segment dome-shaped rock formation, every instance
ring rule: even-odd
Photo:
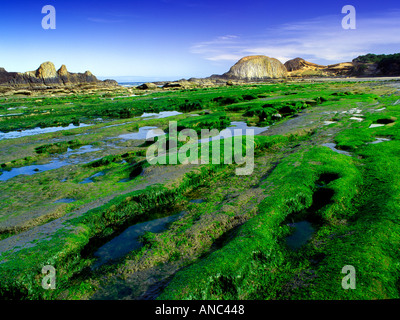
[[[248,56],[241,59],[233,66],[231,68],[228,72],[223,75],[226,78],[238,79],[253,80],[277,78],[285,78],[287,74],[287,71],[285,67],[279,60],[265,56],[261,55],[254,56]]]

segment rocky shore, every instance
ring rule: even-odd
[[[221,75],[216,74],[203,78],[194,78],[146,83],[133,88],[122,87],[114,80],[99,80],[89,71],[82,73],[70,73],[64,64],[57,70],[52,62],[45,62],[36,70],[23,73],[7,72],[4,68],[0,68],[0,95],[4,96],[21,95],[35,96],[44,94],[48,95],[57,94],[74,94],[81,93],[90,94],[96,92],[130,94],[137,90],[176,90],[238,85],[249,83],[311,80],[344,79],[356,79],[360,77],[393,77],[400,76],[400,64],[398,54],[390,55],[377,55],[369,54],[354,59],[350,62],[344,62],[325,66],[309,62],[302,58],[296,58],[288,61],[283,64],[277,59],[261,55],[243,57],[232,66],[229,71]]]
[[[358,57],[350,62],[343,62],[326,66],[309,62],[302,58],[296,58],[288,61],[283,64],[277,59],[261,55],[244,57],[232,66],[229,71],[221,75],[215,74],[205,78],[197,78],[183,79],[170,82],[166,81],[162,82],[147,83],[136,88],[149,90],[161,87],[167,89],[185,89],[211,87],[226,85],[238,85],[246,83],[312,80],[318,80],[339,79],[337,80],[350,79],[355,80],[358,78],[396,77],[400,76],[400,64],[396,55],[381,56],[369,55]]]
[[[0,94],[7,96],[10,95],[33,95],[40,94],[44,92],[49,93],[78,93],[82,91],[99,90],[111,90],[119,88],[118,83],[114,80],[99,80],[89,71],[82,73],[72,73],[68,71],[66,66],[62,65],[57,71],[53,62],[44,62],[36,70],[23,73],[13,72],[7,72],[4,68],[0,68]]]

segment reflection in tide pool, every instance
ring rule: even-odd
[[[233,136],[244,136],[250,133],[246,130],[252,130],[254,131],[254,135],[257,135],[269,129],[269,126],[265,127],[248,127],[246,122],[231,122],[230,127],[227,128],[221,131],[219,135],[210,138],[202,139],[199,140],[199,143],[210,142],[208,141],[219,140],[225,137],[224,136],[224,135]]]
[[[0,176],[0,181],[5,181],[19,175],[33,175],[33,174],[41,172],[60,168],[69,164],[68,162],[54,160],[47,164],[37,165],[33,165],[17,168],[13,168],[9,171],[3,171],[1,175]]]
[[[62,198],[64,199],[60,199],[53,202],[54,203],[71,203],[76,201],[76,199],[70,198]]]
[[[106,173],[102,172],[99,172],[95,174],[90,177],[86,178],[80,182],[79,183],[79,184],[94,183],[94,182],[93,178],[100,177],[98,176],[102,176]]]
[[[93,268],[99,267],[105,263],[121,258],[130,252],[139,248],[142,246],[140,239],[146,232],[159,233],[166,229],[167,225],[185,214],[185,212],[181,212],[180,214],[164,217],[146,222],[138,223],[128,228],[122,233],[98,249],[93,255],[98,259]]]
[[[69,148],[67,152],[63,154],[59,155],[50,162],[46,164],[35,165],[31,165],[17,168],[13,168],[8,171],[2,171],[2,174],[0,176],[0,181],[5,181],[19,175],[31,175],[42,172],[46,171],[60,168],[67,165],[83,163],[81,159],[77,158],[70,159],[69,156],[74,155],[78,155],[90,152],[93,152],[101,150],[100,148],[95,148],[91,145],[86,145],[74,150]]]
[[[347,156],[351,156],[351,154],[349,152],[337,149],[335,143],[325,143],[321,145],[324,146],[325,146],[329,148],[333,151],[337,153],[342,154]]]
[[[100,148],[95,148],[91,145],[87,145],[83,146],[78,149],[74,149],[68,148],[67,152],[64,157],[66,158],[70,156],[71,155],[75,155],[82,154],[90,152],[100,151],[102,149]]]
[[[194,199],[189,201],[191,203],[200,204],[206,201],[203,199]]]
[[[163,111],[159,113],[145,113],[140,117],[144,118],[148,118],[150,119],[145,119],[143,120],[158,119],[169,117],[178,115],[182,114],[181,112],[173,111]]]
[[[0,140],[7,139],[13,139],[22,137],[35,135],[47,133],[73,129],[82,127],[91,126],[88,124],[83,124],[83,123],[77,126],[76,126],[72,124],[66,127],[54,127],[40,128],[40,127],[33,129],[18,131],[13,131],[5,133],[1,132],[0,133]]]
[[[295,228],[295,231],[291,235],[286,238],[286,242],[289,247],[293,250],[297,250],[298,249],[310,240],[315,230],[310,222],[306,221],[302,221],[288,225]]]
[[[144,126],[146,127],[141,127],[138,132],[120,135],[119,138],[127,140],[144,140],[147,138],[153,138],[161,135],[165,135],[164,131],[156,127]]]
[[[385,138],[379,138],[377,137],[375,141],[369,143],[371,144],[375,144],[387,141],[391,141],[391,139]]]

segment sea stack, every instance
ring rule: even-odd
[[[285,67],[279,60],[265,56],[261,55],[257,55],[253,56],[247,56],[239,60],[228,72],[223,75],[223,77],[231,79],[256,80],[269,79],[285,78],[287,75],[287,71]]]

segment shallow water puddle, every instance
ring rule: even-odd
[[[121,258],[130,252],[143,246],[139,238],[147,232],[158,233],[163,231],[167,228],[168,224],[176,220],[185,214],[185,212],[180,213],[175,215],[163,217],[154,220],[138,223],[129,227],[119,235],[99,248],[93,255],[98,259],[92,268],[96,268],[108,262]]]
[[[342,114],[346,114],[357,115],[361,113],[362,111],[361,109],[357,108],[353,108],[349,110],[345,110],[340,113]]]
[[[315,214],[332,203],[332,199],[335,193],[333,189],[329,188],[329,184],[339,178],[339,174],[335,173],[326,172],[321,174],[315,183],[317,190],[313,193],[311,206],[304,210],[293,214],[296,215],[300,214],[299,218],[299,222],[288,223],[287,225],[295,229],[293,233],[286,237],[286,243],[289,248],[295,251],[308,242],[316,231],[316,226],[319,224],[312,224],[309,220],[313,221],[317,218]]]
[[[359,117],[351,117],[350,120],[354,120],[360,122],[364,121],[364,119]]]
[[[376,123],[372,124],[371,124],[369,128],[381,127],[387,125],[391,125],[395,123],[396,119],[397,118],[392,117],[390,118],[384,118],[376,120]]]
[[[90,152],[100,151],[102,149],[100,148],[94,148],[94,146],[90,145],[86,145],[84,146],[83,146],[78,149],[74,149],[68,148],[66,153],[62,155],[62,157],[67,158],[71,155],[75,155],[82,154]]]
[[[382,127],[386,125],[382,124],[372,124],[368,127],[371,128]]]
[[[110,125],[103,127],[103,129],[106,128],[121,126],[132,123],[135,121],[131,121],[129,122],[125,122],[120,124],[116,124]]]
[[[246,122],[231,122],[231,127],[229,127],[221,131],[221,135],[222,135],[226,132],[231,132],[232,136],[238,136],[245,135],[247,134],[247,130],[254,130],[254,135],[256,135],[268,130],[270,126],[264,127],[248,127]],[[238,129],[242,131],[240,133],[236,133]]]
[[[0,176],[0,181],[5,181],[19,175],[31,175],[51,170],[56,169],[69,165],[82,163],[81,159],[77,158],[69,159],[69,156],[74,155],[78,155],[82,154],[102,150],[99,148],[95,148],[91,145],[87,145],[75,150],[68,148],[68,150],[65,154],[59,155],[50,162],[46,164],[35,165],[31,165],[17,168],[13,168],[8,171],[2,171],[2,174]],[[60,182],[65,182],[65,179]]]
[[[203,143],[211,141],[223,139],[226,134],[228,137],[239,136],[245,136],[249,134],[248,130],[253,130],[255,136],[256,135],[261,134],[269,129],[269,126],[265,127],[248,127],[246,122],[231,122],[229,127],[221,131],[219,135],[212,137],[198,140],[199,143]]]
[[[143,113],[142,118],[149,118],[144,120],[158,119],[165,118],[182,114],[181,112],[175,111],[163,111],[159,113]]]
[[[298,249],[310,240],[315,231],[315,230],[310,222],[306,221],[300,221],[300,222],[289,224],[290,227],[294,227],[295,231],[290,235],[286,238],[286,242],[289,248],[293,250],[297,250]]]
[[[23,115],[23,113],[14,113],[12,114],[1,114],[0,117],[4,117],[15,116]]]
[[[387,141],[391,141],[391,139],[385,138],[379,138],[377,137],[375,141],[369,143],[371,144],[375,144]]]
[[[349,113],[354,114],[358,114],[362,112],[362,109],[357,108],[353,108],[349,110]]]
[[[164,131],[156,127],[146,126],[139,128],[139,131],[134,133],[124,134],[120,135],[119,138],[127,140],[144,140],[148,138],[152,138],[166,134]]]
[[[351,156],[351,154],[349,152],[337,149],[335,143],[324,143],[326,144],[322,144],[322,146],[325,146],[329,148],[335,152],[349,156]]]
[[[93,178],[97,177],[102,176],[106,173],[103,172],[99,172],[95,174],[90,177],[86,178],[80,182],[79,183],[79,184],[94,183]]]
[[[191,203],[200,204],[206,201],[203,199],[194,199],[189,201]]]
[[[53,202],[54,203],[71,203],[76,201],[76,199],[70,198],[62,198],[64,199],[60,199]]]
[[[47,133],[60,131],[73,129],[83,127],[91,126],[90,124],[86,124],[82,123],[77,126],[73,125],[75,124],[70,124],[69,126],[65,127],[60,126],[56,127],[38,128],[31,129],[19,131],[13,131],[5,133],[1,132],[0,133],[0,140],[7,139],[13,139],[22,137],[35,135]]]
[[[9,171],[3,171],[1,175],[0,176],[0,181],[5,181],[19,175],[31,175],[42,172],[46,171],[60,168],[64,166],[69,165],[69,163],[64,161],[59,161],[55,160],[47,164],[37,165],[33,165],[17,168],[13,168]]]

